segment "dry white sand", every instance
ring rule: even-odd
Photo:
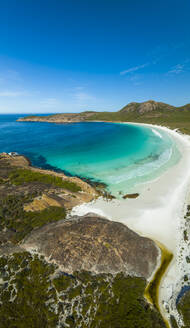
[[[179,277],[180,273],[177,258],[177,252],[179,244],[180,225],[183,218],[186,198],[190,182],[190,140],[188,136],[180,134],[176,131],[163,127],[146,124],[150,127],[164,130],[174,139],[182,156],[178,163],[164,172],[161,176],[154,181],[148,182],[141,187],[141,192],[139,197],[135,199],[105,201],[102,197],[88,204],[83,204],[74,208],[71,214],[83,215],[90,212],[96,213],[106,217],[111,220],[118,221],[123,223],[136,232],[143,236],[149,237],[160,242],[175,255],[170,267],[162,282],[160,290],[160,306],[163,301],[171,303],[172,290],[175,288],[175,283]]]

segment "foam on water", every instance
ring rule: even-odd
[[[151,129],[154,134],[155,132],[155,135],[160,136],[158,137],[162,138],[162,135],[155,129]]]

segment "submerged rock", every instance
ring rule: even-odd
[[[156,266],[159,254],[159,250],[152,240],[140,236],[121,223],[111,221],[93,214],[88,214],[82,217],[74,216],[69,220],[48,224],[39,229],[33,231],[25,240],[21,246],[27,250],[34,249],[58,263],[65,272],[71,273],[78,270],[84,270],[96,273],[114,273],[123,272],[130,275],[143,277],[146,279],[150,277]]]

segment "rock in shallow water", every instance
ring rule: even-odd
[[[60,265],[65,272],[71,273],[78,270],[84,270],[96,273],[112,273],[123,272],[130,275],[143,277],[146,279],[150,277],[156,266],[159,254],[159,250],[152,240],[140,236],[121,223],[111,221],[93,214],[88,214],[82,217],[75,216],[68,220],[64,220],[43,226],[42,228],[35,230],[27,237],[21,246],[27,250],[34,249],[55,261]]]

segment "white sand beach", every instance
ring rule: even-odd
[[[90,203],[73,208],[72,214],[83,215],[89,212],[94,212],[108,218],[108,219],[121,222],[125,224],[133,230],[143,236],[149,237],[161,243],[175,255],[170,266],[161,283],[160,289],[159,302],[163,313],[162,301],[167,302],[172,307],[171,311],[175,314],[174,303],[172,299],[172,292],[175,288],[180,276],[180,265],[178,257],[178,251],[179,247],[181,230],[180,228],[183,223],[187,196],[190,184],[190,137],[169,129],[165,127],[145,124],[143,124],[152,128],[161,129],[168,133],[175,141],[179,150],[182,155],[180,161],[175,165],[164,172],[160,177],[141,186],[140,196],[135,199],[127,199],[107,201],[102,197]]]

